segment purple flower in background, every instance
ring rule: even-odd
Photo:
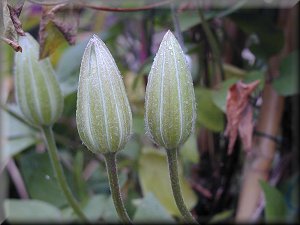
[[[28,13],[33,16],[38,15],[42,12],[42,6],[38,4],[33,4],[29,6],[28,9]]]

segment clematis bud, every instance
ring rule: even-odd
[[[23,53],[16,53],[15,58],[15,78],[17,102],[25,118],[32,124],[36,126],[51,125],[57,121],[61,114],[63,109],[63,97],[58,83],[56,79],[54,70],[49,59],[39,60],[39,46],[36,40],[27,32],[25,36],[20,36],[19,43],[23,50]]]
[[[183,52],[178,42],[172,33],[169,30],[165,35],[161,43],[158,51],[155,57],[148,79],[148,82],[146,90],[145,116],[146,132],[155,143],[168,149],[176,148],[185,142],[193,129],[195,118],[195,97],[193,87],[191,74]]]
[[[95,34],[88,43],[83,56],[80,70],[79,83],[77,98],[77,105],[76,118],[78,131],[81,139],[91,152],[103,152],[101,153],[115,152],[123,149],[129,138],[132,127],[132,115],[128,99],[126,95],[125,88],[119,71],[113,58],[105,44]]]

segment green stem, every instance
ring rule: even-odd
[[[108,175],[110,188],[113,201],[117,212],[119,217],[123,223],[132,223],[127,213],[123,203],[120,191],[118,180],[118,176],[116,164],[116,153],[110,153],[112,152],[104,154],[105,161],[106,163],[106,167]]]
[[[186,222],[193,223],[197,224],[197,222],[193,217],[186,206],[182,194],[179,181],[178,166],[177,158],[178,153],[178,149],[168,149],[166,150],[167,154],[167,157],[168,161],[169,171],[171,182],[172,189],[174,198],[177,206],[181,214]]]
[[[225,77],[223,68],[222,63],[221,55],[219,49],[217,42],[206,20],[204,17],[203,13],[201,9],[200,7],[198,12],[200,16],[204,32],[205,32],[208,41],[212,51],[215,59],[219,67],[219,68],[221,75],[222,80],[224,80]]]
[[[44,126],[41,127],[45,143],[48,149],[48,151],[54,171],[59,184],[69,204],[77,215],[82,221],[83,222],[88,222],[87,218],[82,211],[78,203],[72,194],[70,189],[65,178],[63,170],[59,161],[58,153],[53,134],[52,127]]]

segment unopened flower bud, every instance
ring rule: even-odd
[[[161,43],[158,51],[155,57],[148,79],[148,82],[146,90],[145,116],[146,132],[155,143],[168,149],[176,148],[185,142],[193,129],[195,118],[195,98],[191,74],[183,52],[178,42],[172,33],[169,30],[165,35]]]
[[[125,88],[119,71],[113,58],[105,44],[95,34],[88,43],[83,56],[80,70],[79,83],[77,98],[77,107],[76,116],[77,126],[81,140],[92,152],[103,152],[101,153],[115,152],[123,149],[129,138],[132,127],[132,115],[128,99],[126,95]]]
[[[23,50],[23,52],[16,53],[15,58],[15,80],[17,101],[24,116],[30,123],[36,126],[51,125],[57,121],[61,114],[63,109],[63,97],[58,83],[56,79],[54,70],[49,59],[49,58],[39,60],[39,46],[36,40],[27,32],[25,36],[20,36],[19,43]]]

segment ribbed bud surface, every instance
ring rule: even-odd
[[[132,126],[132,116],[130,106],[125,92],[125,88],[120,73],[112,56],[103,42],[95,34],[88,43],[83,56],[80,70],[79,83],[77,98],[77,107],[76,116],[77,126],[81,139],[88,148],[90,150],[94,152],[115,152],[122,149],[125,145],[130,135]]]
[[[172,149],[179,146],[185,142],[193,129],[195,117],[195,97],[193,87],[191,74],[183,52],[179,44],[173,34],[169,30],[165,35],[161,43],[158,51],[155,57],[148,79],[148,82],[146,90],[145,117],[146,131],[153,141],[167,149]]]
[[[19,43],[23,49],[23,53],[17,52],[15,55],[15,80],[17,101],[25,118],[31,123],[38,126],[43,125],[51,125],[57,121],[61,114],[63,109],[63,97],[52,66],[50,60],[47,58],[39,61],[39,46],[37,42],[30,34],[26,33],[26,36],[20,36]]]

